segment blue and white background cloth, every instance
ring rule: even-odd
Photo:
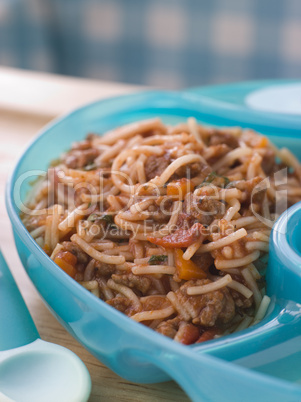
[[[298,78],[301,74],[301,0],[0,0],[0,65],[10,66],[64,74],[171,88],[253,79],[274,78]]]

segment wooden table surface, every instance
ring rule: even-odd
[[[142,88],[127,85],[65,77],[4,68],[0,68],[0,246],[33,318],[42,339],[59,344],[70,349],[78,355],[86,365],[90,373],[92,381],[92,393],[89,401],[129,401],[133,402],[162,401],[189,401],[183,391],[173,382],[149,385],[143,385],[131,383],[121,378],[103,365],[86,350],[61,326],[44,305],[24,270],[16,251],[11,228],[4,204],[4,192],[6,180],[20,154],[26,145],[46,123],[55,117],[85,103],[93,100],[137,91]]]

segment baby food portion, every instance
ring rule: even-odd
[[[287,149],[278,149],[265,137],[249,129],[233,128],[212,128],[197,124],[194,118],[175,126],[164,125],[159,118],[135,122],[101,135],[89,133],[85,140],[73,143],[70,149],[51,164],[45,177],[37,180],[32,189],[27,206],[31,212],[22,213],[22,220],[33,238],[59,267],[97,297],[128,316],[162,334],[184,344],[203,342],[241,330],[257,323],[265,316],[270,300],[266,294],[265,273],[268,255],[270,231],[277,217],[290,206],[301,200],[301,170],[299,162]]]

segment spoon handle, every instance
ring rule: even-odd
[[[207,401],[209,402],[231,400],[231,402],[264,402],[268,401],[279,402],[285,401],[296,402],[301,402],[301,387],[294,383],[277,378],[252,370],[246,368],[234,363],[227,362],[221,359],[205,354],[198,353],[194,350],[186,346],[173,345],[171,342],[167,343],[161,341],[153,344],[152,347],[146,347],[137,351],[137,347],[129,351],[128,362],[133,362],[138,357],[139,361],[147,361],[155,365],[165,372],[178,383],[191,399],[194,402]],[[126,361],[126,352],[122,356],[122,362]]]
[[[177,353],[173,355],[170,351],[164,351],[157,357],[155,353],[153,357],[154,363],[158,357],[157,363],[159,367],[168,373],[183,389],[194,402],[205,401],[212,401],[231,400],[231,402],[263,402],[267,401],[280,402],[286,400],[292,402],[299,402],[301,397],[301,387],[287,381],[283,381],[279,379],[264,375],[255,371],[245,369],[244,367],[223,361],[210,356],[196,354],[189,350],[182,353]]]
[[[27,308],[19,290],[0,250],[0,351],[8,350],[28,344],[39,338],[38,332]]]

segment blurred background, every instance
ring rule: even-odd
[[[276,78],[300,78],[301,66],[301,0],[89,0],[0,0],[0,65],[106,80],[163,87],[174,89],[200,85],[253,79]]]

